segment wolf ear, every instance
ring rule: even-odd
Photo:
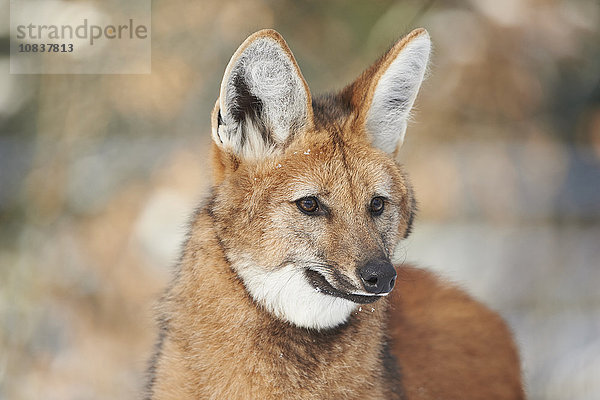
[[[262,30],[250,36],[239,48],[232,57],[226,69],[221,86],[219,99],[213,112],[212,125],[213,139],[219,147],[244,159],[258,159],[268,156],[284,146],[293,135],[308,128],[312,123],[312,114],[311,97],[308,87],[290,50],[281,35],[273,30]]]
[[[348,88],[352,93],[352,102],[358,110],[359,118],[371,139],[373,146],[389,153],[395,152],[402,145],[410,112],[425,74],[431,48],[431,42],[427,31],[423,29],[416,29],[395,44],[381,59],[368,69]]]

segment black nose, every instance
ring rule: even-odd
[[[382,294],[389,293],[394,287],[396,276],[396,270],[390,262],[386,260],[375,260],[370,262],[369,262],[363,267],[359,269],[359,274],[363,282],[366,291],[376,294]]]

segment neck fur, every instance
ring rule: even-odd
[[[364,305],[354,308],[343,322],[327,329],[313,329],[289,322],[289,310],[272,311],[250,294],[243,282],[226,258],[221,244],[207,215],[199,215],[186,245],[179,272],[167,293],[162,304],[165,336],[162,343],[161,358],[166,361],[165,370],[174,370],[179,362],[185,366],[180,375],[186,391],[200,397],[237,399],[248,398],[276,399],[357,398],[383,399],[398,398],[393,390],[401,385],[385,367],[389,354],[384,334],[387,299],[382,299],[371,305]],[[315,295],[326,296],[315,291]]]

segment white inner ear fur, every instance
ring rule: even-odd
[[[431,48],[431,43],[428,33],[423,33],[408,42],[385,71],[377,83],[372,102],[367,114],[366,128],[372,138],[373,146],[392,154],[403,141],[410,113],[425,74]]]
[[[222,146],[245,158],[261,158],[272,152],[277,145],[285,142],[289,135],[303,128],[307,124],[308,109],[307,111],[308,96],[303,79],[298,73],[293,62],[277,40],[269,37],[259,37],[252,42],[239,54],[234,55],[226,70],[220,93],[220,107],[223,124],[219,128],[214,139]],[[260,109],[259,120],[249,113],[239,122],[233,115],[239,115],[240,104],[245,104]],[[246,92],[240,89],[240,81],[245,85]]]

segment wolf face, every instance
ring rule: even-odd
[[[225,72],[219,97],[212,116],[212,134],[214,143],[215,191],[210,208],[217,234],[228,260],[256,304],[281,319],[300,327],[320,330],[332,328],[344,323],[359,304],[372,303],[393,290],[397,273],[389,260],[399,241],[409,234],[415,207],[411,188],[400,165],[392,158],[403,141],[408,117],[424,75],[430,51],[430,39],[424,30],[416,30],[400,41],[353,83],[338,94],[313,99],[292,54],[281,36],[273,30],[264,30],[249,37],[234,54]]]

